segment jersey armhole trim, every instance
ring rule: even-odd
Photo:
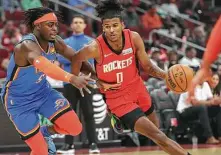
[[[129,29],[128,31],[130,43],[132,47],[134,55],[136,54],[136,51],[134,43],[132,39],[132,33]]]
[[[100,42],[97,38],[96,41],[98,45],[98,48],[100,56],[100,62],[97,62],[97,65],[101,66],[103,63],[103,50]]]

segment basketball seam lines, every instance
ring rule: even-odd
[[[171,87],[170,89],[172,89],[174,91],[179,93],[183,91],[177,91]],[[172,71],[168,71],[168,74],[170,74],[171,72]],[[169,85],[168,81],[168,77],[166,81]],[[172,73],[172,74],[173,74],[174,73]]]
[[[169,78],[169,74],[168,76],[168,77],[166,81],[168,84],[169,86],[168,80]],[[170,90],[171,88],[174,92],[175,91],[171,86]],[[168,75],[169,73],[170,75],[170,71],[168,71]]]
[[[185,76],[186,84],[186,86],[185,91],[187,88],[187,86],[188,82],[187,84],[188,80],[187,82],[186,72],[185,74],[184,70],[182,66],[180,66],[183,71],[183,72]]]
[[[176,83],[181,90],[184,91],[180,86],[177,81],[175,77],[174,78],[173,68],[172,70],[172,75]]]

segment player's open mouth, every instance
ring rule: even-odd
[[[50,34],[51,38],[55,38],[57,34],[51,34],[51,36]]]

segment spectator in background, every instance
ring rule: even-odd
[[[12,12],[16,10],[21,10],[21,7],[18,0],[3,0],[2,2],[4,10],[7,11],[11,11]]]
[[[125,6],[126,10],[124,13],[124,17],[123,15],[124,22],[126,27],[132,29],[135,27],[139,27],[140,26],[140,22],[138,14],[136,13],[135,6],[131,3],[129,3]]]
[[[197,53],[196,52],[195,48],[191,47],[187,47],[186,50],[186,55],[184,56],[183,57],[179,62],[179,64],[182,64],[195,67],[200,66],[200,61],[196,56]]]
[[[13,52],[14,46],[19,40],[17,39],[19,39],[18,34],[19,36],[19,33],[14,26],[14,22],[10,20],[9,20],[5,22],[3,30],[2,35],[1,43],[4,48],[6,48],[9,52]]]
[[[9,61],[9,52],[7,50],[1,49],[0,50],[0,78],[5,78],[6,76],[6,72],[8,67]]]
[[[72,108],[76,111],[78,101],[80,101],[80,107],[84,116],[85,123],[86,127],[85,126],[87,136],[89,143],[89,153],[99,153],[100,151],[97,146],[96,142],[95,123],[93,115],[94,115],[92,101],[92,97],[93,93],[91,94],[85,93],[84,97],[81,96],[79,89],[70,84],[64,83],[64,95],[68,100],[72,106]],[[84,34],[84,30],[86,27],[86,22],[84,17],[80,15],[77,15],[73,18],[71,26],[73,33],[73,35],[68,38],[64,40],[66,44],[73,48],[76,52],[82,48],[87,44],[93,40],[93,39],[85,35]],[[73,143],[74,137],[72,136],[66,135],[65,138],[65,144],[59,149],[58,149],[57,153],[74,153],[74,148]],[[68,72],[71,72],[71,62],[63,57],[62,56],[58,59],[60,63],[64,65],[64,70]],[[89,61],[91,65],[94,65],[94,60],[92,59]],[[90,92],[93,92],[92,88]]]
[[[170,51],[168,54],[168,68],[169,68],[174,65],[177,64],[178,64],[178,55],[176,51]]]
[[[178,103],[177,110],[180,114],[181,120],[187,123],[191,120],[198,120],[199,118],[203,131],[203,135],[206,139],[206,143],[209,144],[218,144],[221,140],[221,110],[220,106],[216,106],[221,103],[219,103],[219,97],[213,97],[213,95],[210,87],[208,83],[206,82],[205,82],[200,85],[197,86],[195,90],[195,98],[191,103],[187,103],[188,92],[181,94]],[[214,137],[212,129],[210,123],[210,118],[216,118],[218,135],[218,140]]]
[[[160,17],[157,13],[156,7],[155,5],[151,5],[149,9],[141,18],[142,25],[145,30],[150,31],[154,29],[159,29],[163,27],[163,24]]]
[[[203,26],[199,26],[195,28],[193,32],[193,43],[194,43],[200,46],[205,47],[206,43],[207,36]],[[198,58],[202,58],[204,51],[198,50],[197,52],[197,56]]]
[[[218,73],[220,80],[221,78],[221,64],[218,64],[217,67],[217,75]]]
[[[28,30],[26,25],[22,23],[20,23],[19,26],[19,31],[22,36],[25,35],[29,34],[28,33]]]
[[[68,4],[72,6],[87,12],[88,13],[93,14],[94,12],[94,8],[89,5],[88,5],[80,0],[68,0]],[[90,4],[90,0],[84,0],[85,2],[89,2]]]
[[[128,6],[127,5],[132,3],[132,0],[119,0],[120,2],[123,6],[124,7]]]
[[[209,80],[209,84],[211,88],[213,95],[221,96],[221,83],[220,78],[218,74],[219,73],[213,73],[213,75],[210,81]],[[221,99],[220,102],[221,104]]]
[[[183,30],[182,39],[184,42],[191,41],[189,42],[193,42],[193,39],[191,35],[190,30],[186,28],[186,29]],[[181,51],[185,52],[187,47],[186,43],[182,43],[181,50]]]
[[[167,70],[167,65],[165,63],[165,59],[168,59],[164,57],[166,56],[164,52],[158,49],[153,49],[151,52],[151,62],[152,62],[159,67],[164,70]]]
[[[176,4],[176,0],[166,0],[166,3],[164,3],[161,5],[161,9],[166,12],[168,13],[173,17],[177,16],[176,15],[176,14],[180,14],[179,10]]]

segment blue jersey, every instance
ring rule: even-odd
[[[2,90],[1,95],[4,102],[6,96],[11,96],[11,97],[23,100],[30,101],[37,100],[45,96],[49,91],[50,85],[47,81],[46,79],[46,75],[44,73],[40,72],[32,65],[21,67],[16,64],[15,63],[14,58],[14,54],[10,57],[10,62],[8,67],[7,74],[6,82],[3,87]],[[47,52],[43,51],[42,50],[42,55],[53,62],[57,57],[56,58],[56,53],[54,45],[54,43],[49,43]],[[25,40],[31,40],[36,43],[40,46],[36,38],[33,34],[29,34],[25,36],[24,36],[20,42],[18,44],[24,41]]]

